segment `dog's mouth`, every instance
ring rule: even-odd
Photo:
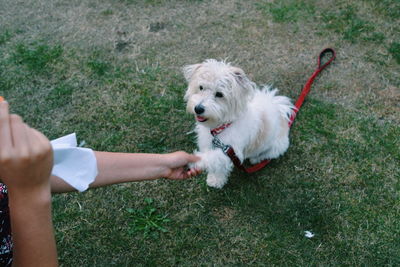
[[[207,118],[206,118],[202,116],[196,116],[196,120],[199,122],[203,122],[207,121]]]

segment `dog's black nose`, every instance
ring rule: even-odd
[[[196,105],[194,109],[197,115],[199,115],[203,113],[204,113],[205,109],[203,105],[199,104],[200,105]]]

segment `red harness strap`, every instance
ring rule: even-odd
[[[317,75],[326,67],[336,58],[336,52],[331,48],[325,48],[320,54],[318,58],[318,66],[317,68],[307,81],[301,92],[301,93],[295,104],[296,109],[294,111],[289,121],[289,127],[291,127],[299,110],[303,103],[311,88],[311,86]],[[224,153],[228,156],[236,167],[248,173],[252,173],[257,171],[265,167],[272,160],[268,159],[261,162],[250,167],[245,167],[237,156],[233,148],[229,145],[225,145],[218,139],[216,135],[223,131],[225,128],[229,127],[230,123],[229,123],[210,131],[214,138],[213,141],[213,145],[222,149]],[[325,63],[321,67],[322,60],[327,54],[331,54],[330,59]]]

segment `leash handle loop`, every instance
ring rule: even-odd
[[[318,60],[318,69],[321,71],[331,63],[336,57],[336,51],[331,48],[325,48],[320,54]],[[327,54],[331,54],[331,56],[329,60],[321,66],[321,64],[323,59]]]

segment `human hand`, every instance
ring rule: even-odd
[[[49,180],[53,162],[53,158],[52,149],[49,140],[43,134],[36,130],[31,128],[26,124],[22,120],[18,115],[9,114],[9,108],[8,103],[4,101],[0,101],[0,178],[7,186],[11,196],[15,192],[22,192],[24,195],[32,193],[50,190]]]
[[[190,168],[188,168],[188,164],[196,162],[201,159],[197,156],[181,151],[177,152],[170,153],[163,156],[167,157],[166,163],[167,171],[163,177],[174,180],[180,180],[189,178],[197,175],[201,173],[201,170]]]

